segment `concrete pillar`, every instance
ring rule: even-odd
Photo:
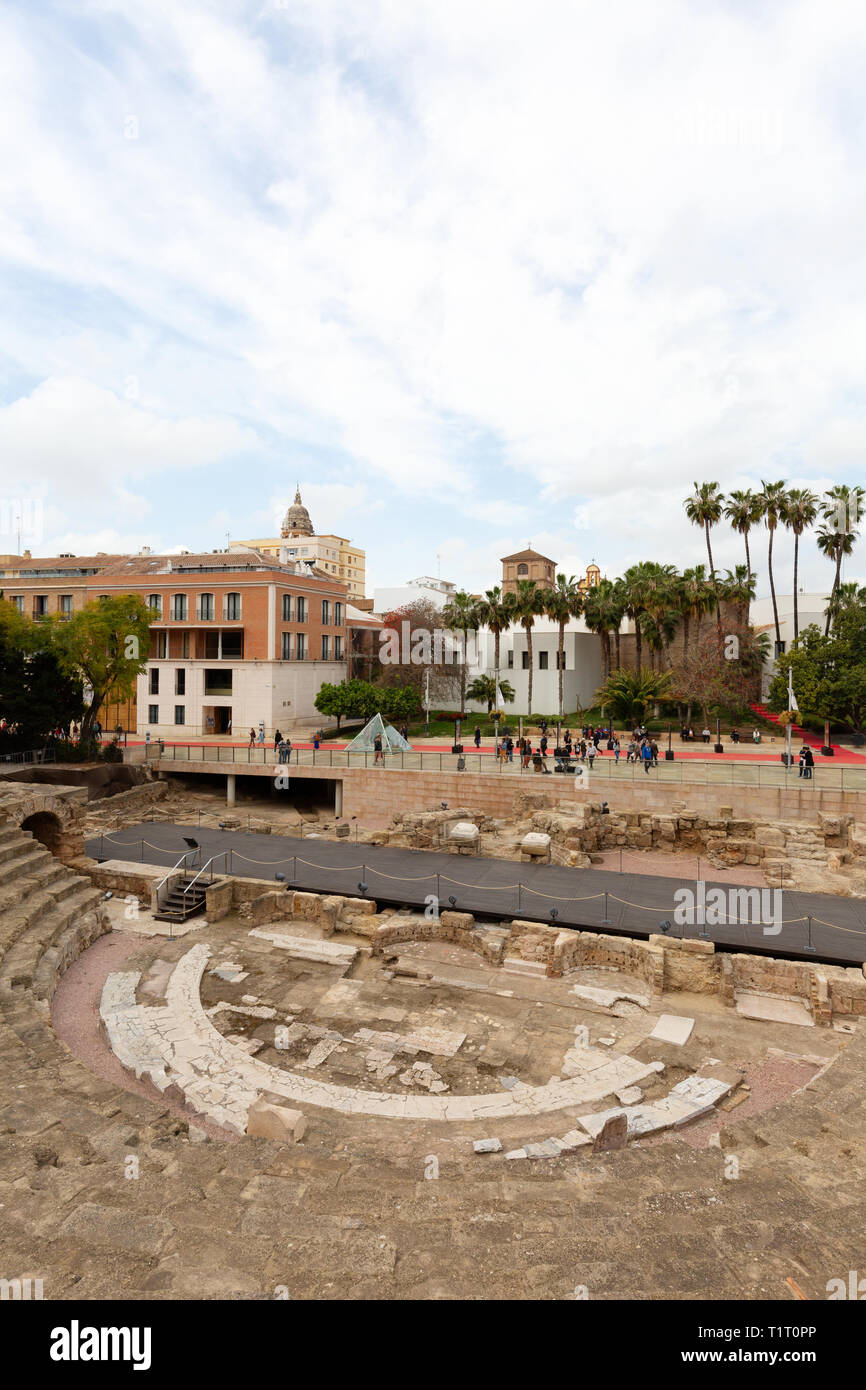
[[[232,807],[235,803],[235,789],[236,779],[235,774],[227,774],[227,789],[226,804]]]
[[[343,781],[338,779],[335,783],[335,816],[341,816],[343,809]]]

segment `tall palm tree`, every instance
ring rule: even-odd
[[[815,523],[818,507],[818,497],[807,489],[790,489],[786,495],[782,512],[782,521],[794,533],[793,600],[794,644],[798,643],[799,631],[798,590],[799,544],[801,535]]]
[[[852,552],[858,533],[857,525],[863,508],[864,490],[859,487],[850,488],[847,484],[833,486],[825,495],[821,504],[821,512],[825,525],[818,533],[818,544],[820,551],[836,562],[836,570],[830,598],[831,605],[840,584],[842,558]],[[828,608],[825,630],[825,637],[829,632],[831,616]]]
[[[715,601],[715,592],[707,576],[705,566],[700,564],[684,571],[678,582],[679,596],[679,606],[683,623],[683,654],[686,658],[689,653],[689,641],[691,621],[696,619],[695,644],[699,642],[701,621],[704,614],[711,610]]]
[[[769,482],[762,480],[762,489],[759,495],[762,516],[769,532],[768,561],[769,577],[776,634],[776,656],[781,651],[781,634],[772,563],[775,530],[783,516],[786,496],[784,480]]]
[[[514,604],[513,595],[509,594],[503,595],[499,585],[487,590],[477,606],[477,619],[480,625],[486,626],[494,636],[494,679],[497,686],[500,682],[500,641],[502,633],[509,630],[514,620]]]
[[[715,570],[712,554],[710,534],[711,529],[721,518],[725,500],[717,482],[706,482],[699,485],[696,480],[694,486],[695,490],[693,495],[685,499],[684,504],[686,515],[692,524],[700,526],[704,529],[707,547],[711,582],[715,583]],[[717,597],[716,602],[717,628],[721,638],[721,615]]]
[[[650,644],[651,652],[660,656],[666,646],[676,629],[678,617],[677,608],[677,591],[679,576],[674,565],[654,562],[644,562],[644,582],[643,605],[653,632],[653,640]],[[645,622],[643,631],[648,634],[651,628]]]
[[[745,544],[747,570],[752,573],[749,545],[749,533],[753,526],[759,523],[762,515],[760,498],[749,490],[739,490],[730,492],[725,503],[725,515],[734,530],[743,535]]]
[[[461,669],[461,718],[465,717],[465,710],[467,679],[467,657],[468,633],[475,630],[478,625],[477,603],[472,595],[460,590],[453,595],[443,610],[443,623],[448,630],[463,633],[463,659]]]
[[[620,628],[624,614],[622,582],[602,578],[598,583],[586,591],[584,598],[584,621],[587,628],[600,636],[602,647],[602,670],[605,681],[611,670],[611,659],[610,636],[614,637],[617,669],[621,667],[620,652]]]
[[[574,576],[567,577],[563,574],[557,574],[555,586],[543,592],[544,614],[558,624],[558,644],[557,651],[558,673],[558,710],[560,722],[564,716],[563,694],[564,652],[564,639],[565,627],[570,619],[579,615],[584,605],[584,596]]]
[[[527,641],[528,679],[528,715],[532,713],[533,672],[532,630],[536,617],[545,612],[544,593],[533,580],[519,579],[516,583],[514,614],[516,620],[525,630]]]
[[[622,578],[622,591],[625,615],[634,623],[636,669],[639,674],[642,666],[642,633],[641,620],[646,611],[647,579],[645,564],[637,564],[628,568]]]

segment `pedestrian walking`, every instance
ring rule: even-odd
[[[381,735],[376,734],[374,741],[374,765],[381,763],[384,767],[384,760],[383,747]]]
[[[250,747],[255,746],[256,740],[256,734],[255,730],[252,726],[250,729],[249,745]]]
[[[615,765],[618,765],[621,751],[620,742],[618,738],[614,738],[612,744],[615,761]]]
[[[644,742],[641,752],[641,758],[643,762],[645,774],[648,774],[652,760],[652,750],[649,742]]]
[[[274,748],[275,752],[278,749],[283,737],[281,731],[277,729],[274,734]]]
[[[476,750],[480,749],[482,737],[480,727],[476,724],[473,737]]]

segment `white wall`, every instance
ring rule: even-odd
[[[244,661],[228,662],[176,660],[149,663],[148,672],[138,677],[138,733],[142,735],[149,728],[152,737],[162,736],[182,741],[184,737],[205,735],[209,732],[203,727],[202,706],[230,707],[232,711],[232,739],[243,738],[264,719],[266,734],[278,727],[288,732],[298,723],[312,727],[322,723],[322,716],[315,710],[314,699],[323,683],[339,683],[346,678],[346,663],[317,661],[291,662]],[[232,695],[205,695],[205,670],[232,671]],[[159,695],[149,695],[149,672],[151,665],[161,673]],[[183,696],[175,694],[175,671],[182,667],[186,674],[186,691]],[[186,721],[184,725],[173,724],[175,705],[185,706]],[[148,724],[148,707],[151,703],[159,706],[160,722]]]

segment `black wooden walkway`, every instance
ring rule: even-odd
[[[723,948],[850,965],[866,961],[866,900],[784,890],[781,895],[781,932],[768,928],[742,898],[733,912],[727,904],[719,925],[679,925],[675,918],[677,889],[695,890],[695,880],[511,861],[327,840],[307,839],[148,822],[87,841],[87,853],[99,859],[128,859],[172,867],[185,849],[184,836],[201,846],[201,864],[218,854],[212,871],[273,881],[281,873],[286,883],[308,891],[367,896],[384,904],[423,907],[428,897],[437,897],[442,911],[451,907],[494,919],[525,918],[567,927],[644,937],[662,930],[661,922],[668,922],[670,936],[698,937],[703,934]],[[706,880],[706,892],[743,888],[730,880]],[[772,913],[772,893],[764,889],[764,901]]]

